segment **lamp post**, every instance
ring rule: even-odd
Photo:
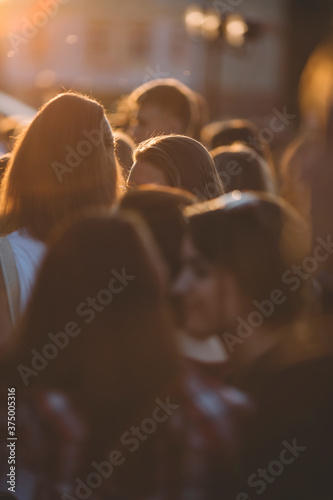
[[[219,93],[221,74],[221,52],[219,47],[217,51],[217,46],[219,45],[221,20],[217,11],[209,6],[204,7],[198,4],[190,4],[185,13],[185,24],[188,34],[195,38],[203,41],[205,49],[205,66],[204,71],[205,75],[204,82],[204,92],[211,109],[214,109],[212,105],[217,97]]]
[[[205,79],[205,90],[206,96],[212,110],[214,110],[213,106],[221,96],[221,81],[222,67],[221,69],[222,52],[227,47],[236,49],[240,49],[245,46],[247,41],[258,36],[263,26],[256,22],[246,18],[243,14],[232,7],[228,7],[222,11],[216,1],[205,0],[204,4],[195,3],[188,6],[185,13],[185,23],[186,29],[189,35],[202,41],[205,45],[206,56]]]

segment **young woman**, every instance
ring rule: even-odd
[[[35,497],[54,498],[65,492],[78,498],[78,491],[87,495],[93,491],[97,498],[144,498],[188,499],[188,490],[194,499],[219,498],[229,489],[240,438],[240,428],[249,406],[247,398],[240,392],[227,387],[212,387],[200,377],[182,366],[173,338],[170,318],[163,298],[166,279],[165,270],[150,235],[140,221],[132,216],[120,214],[112,217],[90,216],[72,225],[54,242],[42,267],[33,297],[22,325],[17,347],[2,370],[2,380],[10,387],[16,387],[20,394],[21,415],[27,418],[18,419],[17,426],[21,440],[17,459],[18,467],[28,470],[34,481]],[[38,447],[33,437],[33,430],[41,436],[43,445]]]
[[[312,500],[332,495],[333,489],[330,468],[333,437],[331,422],[333,411],[333,354],[331,335],[323,334],[321,326],[311,328],[311,282],[313,271],[322,259],[329,258],[329,250],[324,241],[313,256],[308,255],[310,240],[306,225],[294,210],[285,203],[272,195],[261,195],[236,191],[215,200],[187,208],[186,213],[189,217],[189,231],[183,245],[183,267],[174,288],[181,300],[187,331],[200,338],[206,338],[218,333],[229,353],[231,370],[229,380],[253,395],[258,408],[258,413],[251,430],[244,461],[244,486],[240,481],[238,492],[247,487],[248,496],[255,491],[265,499],[304,498]],[[283,457],[295,444],[299,453],[287,459],[290,464],[304,451],[294,467],[279,477],[287,461],[275,462],[279,457]]]
[[[197,141],[189,137],[178,135],[169,135],[156,137],[143,142],[137,148],[134,153],[134,162],[128,180],[129,185],[136,186],[144,184],[154,184],[168,186],[181,189],[186,190],[195,195],[199,200],[212,199],[224,193],[223,186],[219,178],[213,161],[208,151]]]
[[[1,338],[5,337],[28,302],[38,268],[45,253],[48,235],[66,217],[89,207],[112,207],[118,196],[121,176],[115,161],[112,131],[106,117],[102,106],[94,100],[80,95],[67,93],[57,96],[42,107],[34,119],[17,140],[3,179],[0,192],[0,232],[8,236],[0,240],[0,322]]]

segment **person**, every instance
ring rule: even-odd
[[[122,197],[119,202],[119,209],[132,210],[139,213],[149,227],[152,233],[162,255],[167,265],[171,280],[175,278],[179,271],[181,266],[180,254],[182,241],[187,225],[184,217],[182,213],[182,208],[191,205],[198,200],[187,192],[174,188],[162,186],[146,185],[148,186],[140,186],[135,190],[128,190]]]
[[[318,243],[318,238],[327,239],[332,232],[332,223],[330,215],[332,208],[332,172],[330,167],[333,155],[332,141],[333,135],[333,107],[327,113],[326,131],[306,131],[287,147],[281,164],[282,178],[281,194],[302,216],[310,226],[312,233],[312,246],[314,251]],[[319,286],[322,309],[327,314],[332,314],[333,308],[333,264],[331,259],[319,261],[315,276]]]
[[[223,120],[211,123],[203,127],[201,134],[201,140],[209,150],[213,150],[221,146],[230,146],[236,143],[240,143],[252,149],[258,154],[263,157],[269,166],[271,171],[275,173],[275,170],[270,147],[267,143],[262,141],[259,134],[260,130],[256,124],[249,120],[243,119],[232,119],[230,120]]]
[[[193,137],[197,131],[200,120],[200,111],[198,101],[196,96],[189,87],[177,80],[169,78],[153,80],[144,84],[133,91],[128,100],[132,116],[132,125],[127,131],[138,144],[156,135],[182,134]]]
[[[314,166],[320,165],[325,154],[326,148],[326,143],[324,135],[312,130],[302,130],[299,135],[288,144],[282,156],[280,164],[281,178],[281,187],[280,192],[282,197],[296,209],[306,221],[311,221],[311,186],[308,182],[309,175]]]
[[[187,229],[187,222],[182,212],[184,207],[192,205],[197,201],[195,197],[191,196],[186,192],[172,188],[160,186],[143,186],[134,191],[128,191],[121,199],[119,205],[121,209],[134,210],[142,217],[149,226],[168,267],[169,275],[169,287],[171,287],[181,268],[181,245]],[[177,333],[177,341],[184,359],[198,371],[212,378],[224,381],[227,371],[227,354],[217,338],[201,339],[195,339],[184,330],[182,313],[176,300],[169,293],[169,299],[172,307]]]
[[[262,157],[257,154],[254,150],[240,144],[235,144],[231,146],[221,146],[210,152],[212,156],[219,176],[224,186],[226,192],[231,192],[235,190],[244,191],[244,190],[259,191],[274,193],[276,192],[275,180],[268,164]]]
[[[178,135],[168,135],[153,138],[143,142],[135,149],[133,158],[134,162],[128,178],[128,182],[129,186],[139,186],[145,184],[153,184],[172,187],[188,191],[200,199],[212,199],[224,193],[223,186],[219,178],[213,161],[208,151],[197,141],[189,137]]]
[[[189,230],[183,245],[183,268],[174,286],[174,293],[180,297],[188,330],[194,337],[205,338],[217,333],[230,354],[228,380],[252,396],[257,406],[257,412],[250,427],[242,457],[243,466],[235,496],[251,497],[252,487],[266,499],[304,498],[308,499],[327,498],[332,495],[333,489],[330,468],[333,437],[331,430],[333,366],[331,334],[328,328],[325,333],[310,311],[312,302],[311,275],[303,272],[314,259],[308,255],[311,240],[308,228],[297,212],[279,198],[266,194],[233,192],[214,200],[186,208],[185,212],[189,219]],[[292,449],[295,442],[304,453],[295,466],[278,479],[286,462],[275,464],[277,459]],[[315,254],[320,256],[326,251],[321,246]],[[288,455],[288,464],[295,461]]]
[[[0,239],[0,289],[1,303],[0,307],[1,337],[3,339],[16,322],[19,315],[23,312],[30,297],[36,274],[47,248],[47,239],[53,228],[69,215],[91,207],[112,207],[120,193],[121,174],[115,160],[112,131],[107,120],[102,106],[92,99],[73,93],[65,93],[57,96],[42,107],[37,115],[17,140],[2,181],[0,195],[0,232],[8,236]]]
[[[229,120],[221,120],[207,124],[201,131],[201,138],[203,143],[206,144],[209,149],[214,149],[220,146],[228,146],[239,142],[243,144],[248,145],[249,138],[253,138],[257,136],[259,131],[258,127],[254,123],[249,120],[241,119],[233,119]]]
[[[41,487],[45,498],[59,498],[60,493],[74,496],[94,494],[96,498],[186,498],[190,490],[192,499],[219,498],[228,491],[236,460],[242,426],[247,420],[252,407],[250,401],[242,392],[227,386],[214,387],[181,363],[172,331],[172,323],[165,301],[166,272],[156,247],[144,223],[127,210],[113,214],[88,215],[71,223],[54,238],[49,252],[43,264],[30,305],[22,322],[16,345],[1,367],[1,379],[7,387],[20,387],[24,383],[24,407],[18,415],[18,428],[39,430],[39,454],[34,454],[37,444],[28,432],[21,431],[17,460],[18,470],[27,469],[34,482],[34,498],[40,498]]]
[[[178,294],[183,304],[186,319],[186,326],[195,336],[208,336],[213,332],[227,331],[231,334],[222,337],[232,355],[241,350],[243,344],[237,336],[237,329],[241,330],[237,317],[246,318],[255,310],[258,324],[260,315],[263,316],[263,326],[269,329],[284,327],[302,315],[307,309],[305,298],[312,298],[311,280],[294,279],[291,268],[302,262],[310,248],[310,236],[308,227],[298,214],[288,204],[272,194],[234,191],[219,198],[186,208],[185,215],[189,217],[188,233],[183,244],[183,268],[174,286],[174,292]],[[270,299],[272,292],[281,290],[279,307],[272,308],[264,301]],[[253,338],[262,325],[253,329]],[[232,336],[236,327],[236,337]]]

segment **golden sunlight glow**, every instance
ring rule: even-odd
[[[318,47],[310,57],[307,63],[300,81],[299,94],[300,106],[302,114],[304,120],[310,124],[324,128],[326,126],[327,112],[330,108],[332,103],[333,89],[333,37],[328,42]]]
[[[35,83],[36,87],[43,89],[47,89],[53,85],[56,79],[56,74],[53,70],[47,69],[46,69],[39,72],[36,77]]]
[[[202,31],[205,37],[209,40],[216,40],[219,36],[219,30],[221,22],[219,16],[216,12],[212,11],[206,15],[204,20],[202,24]]]
[[[242,16],[236,14],[228,16],[226,23],[225,32],[228,43],[235,46],[240,46],[244,44],[245,39],[245,35],[248,31],[248,26]]]
[[[188,32],[193,35],[197,35],[201,33],[202,27],[206,17],[201,7],[196,4],[191,4],[187,9],[185,15],[185,21]]]

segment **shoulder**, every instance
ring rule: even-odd
[[[41,250],[46,249],[46,245],[44,242],[37,239],[32,236],[28,231],[24,229],[19,230],[15,231],[6,236],[6,238],[10,243],[13,249],[13,250],[18,249],[26,249],[30,250],[31,248],[35,250]]]

